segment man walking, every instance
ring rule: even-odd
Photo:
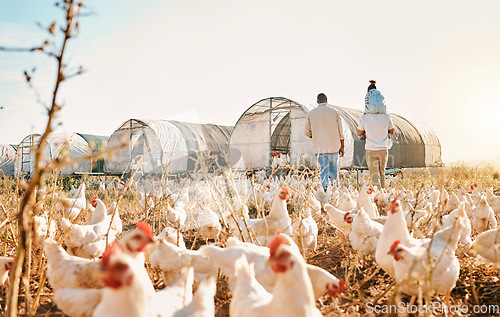
[[[366,141],[365,148],[366,160],[368,167],[370,176],[371,184],[378,187],[379,189],[385,187],[385,169],[387,164],[388,152],[392,145],[389,135],[394,133],[394,126],[389,114],[383,113],[374,114],[370,113],[366,113],[360,117],[357,129],[357,135],[360,136],[366,132]]]
[[[312,110],[308,113],[305,128],[305,135],[313,140],[313,150],[321,170],[321,177],[322,185],[325,191],[329,183],[329,176],[332,183],[336,182],[338,185],[338,158],[344,156],[344,138],[341,118],[338,112],[331,106],[327,102],[327,98],[325,94],[321,93],[317,96],[318,107]]]

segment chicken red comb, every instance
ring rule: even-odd
[[[400,243],[400,240],[396,240],[391,246],[390,248],[390,252],[396,249]]]
[[[344,216],[344,221],[347,223],[352,223],[352,219],[348,218],[350,214],[350,212],[346,212]]]
[[[154,239],[154,235],[153,234],[150,226],[147,222],[143,221],[139,221],[136,225],[136,229],[138,229],[140,230],[147,236],[152,240]]]
[[[340,278],[338,284],[338,286],[332,283],[327,283],[326,287],[328,291],[328,295],[332,297],[342,293],[345,289],[345,280],[342,278]]]
[[[457,189],[460,189],[461,188],[461,184],[457,184]]]
[[[96,199],[98,199],[98,197],[99,196],[95,195],[91,197],[90,201],[92,202]]]
[[[107,245],[101,258],[100,267],[103,268],[107,267],[107,266],[112,255],[123,251],[123,247],[120,243],[119,241],[115,241],[108,245]]]
[[[280,199],[285,200],[287,200],[289,194],[289,190],[285,187],[282,187],[281,189],[282,193],[281,191],[279,194]]]
[[[475,189],[474,188],[474,184],[472,185],[470,185],[471,190]]]
[[[370,183],[369,187],[374,191],[376,190],[374,188]]]
[[[279,246],[286,242],[285,238],[280,235],[277,235],[273,240],[269,246],[270,251],[270,255],[271,257],[274,256],[275,253]]]
[[[400,192],[391,202],[390,207],[389,205],[389,210],[390,210],[392,214],[396,213],[396,205],[397,201],[399,198],[401,194]]]

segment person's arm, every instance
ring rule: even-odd
[[[337,122],[339,133],[339,135],[341,146],[339,150],[339,157],[343,157],[344,153],[344,141],[343,128],[342,121],[340,116],[341,115],[337,113]]]
[[[306,122],[305,126],[304,133],[307,137],[312,138],[312,134],[310,120],[308,116],[306,118]]]
[[[341,148],[339,150],[339,157],[343,157],[345,152],[344,149],[344,139],[342,139],[340,140],[341,146]]]
[[[388,133],[390,134],[394,134],[394,130],[395,131],[393,123],[390,117],[389,118],[389,122]]]
[[[357,135],[360,136],[364,134],[365,132],[364,125],[362,119],[363,116],[362,116],[359,118],[357,130]]]

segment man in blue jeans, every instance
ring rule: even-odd
[[[338,158],[344,156],[344,138],[342,124],[340,115],[332,106],[327,103],[327,98],[325,94],[320,93],[317,98],[318,107],[312,110],[308,113],[305,128],[305,135],[312,139],[313,145],[313,150],[315,154],[321,170],[321,177],[322,185],[325,191],[329,183],[329,176],[332,183],[338,184]]]

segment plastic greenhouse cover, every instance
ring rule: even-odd
[[[0,145],[0,177],[4,176],[13,176],[15,172],[15,163],[16,151],[13,146],[9,145]]]
[[[91,154],[87,141],[79,135],[75,133],[69,134],[50,134],[47,139],[50,148],[51,158],[59,158],[63,153],[67,153],[70,160],[73,160]],[[65,175],[72,174],[76,172],[91,172],[91,160],[85,160],[77,163],[63,166],[60,172]]]
[[[216,150],[223,151],[227,150],[227,139],[232,127],[219,126],[208,124],[200,124],[161,120],[143,120],[131,119],[124,123],[110,138],[108,144],[108,150],[124,142],[129,146],[125,149],[121,149],[115,152],[112,160],[106,159],[105,163],[106,171],[113,173],[122,173],[130,167],[143,173],[161,173],[165,171],[169,173],[185,172],[194,169],[197,158],[197,153]]]

